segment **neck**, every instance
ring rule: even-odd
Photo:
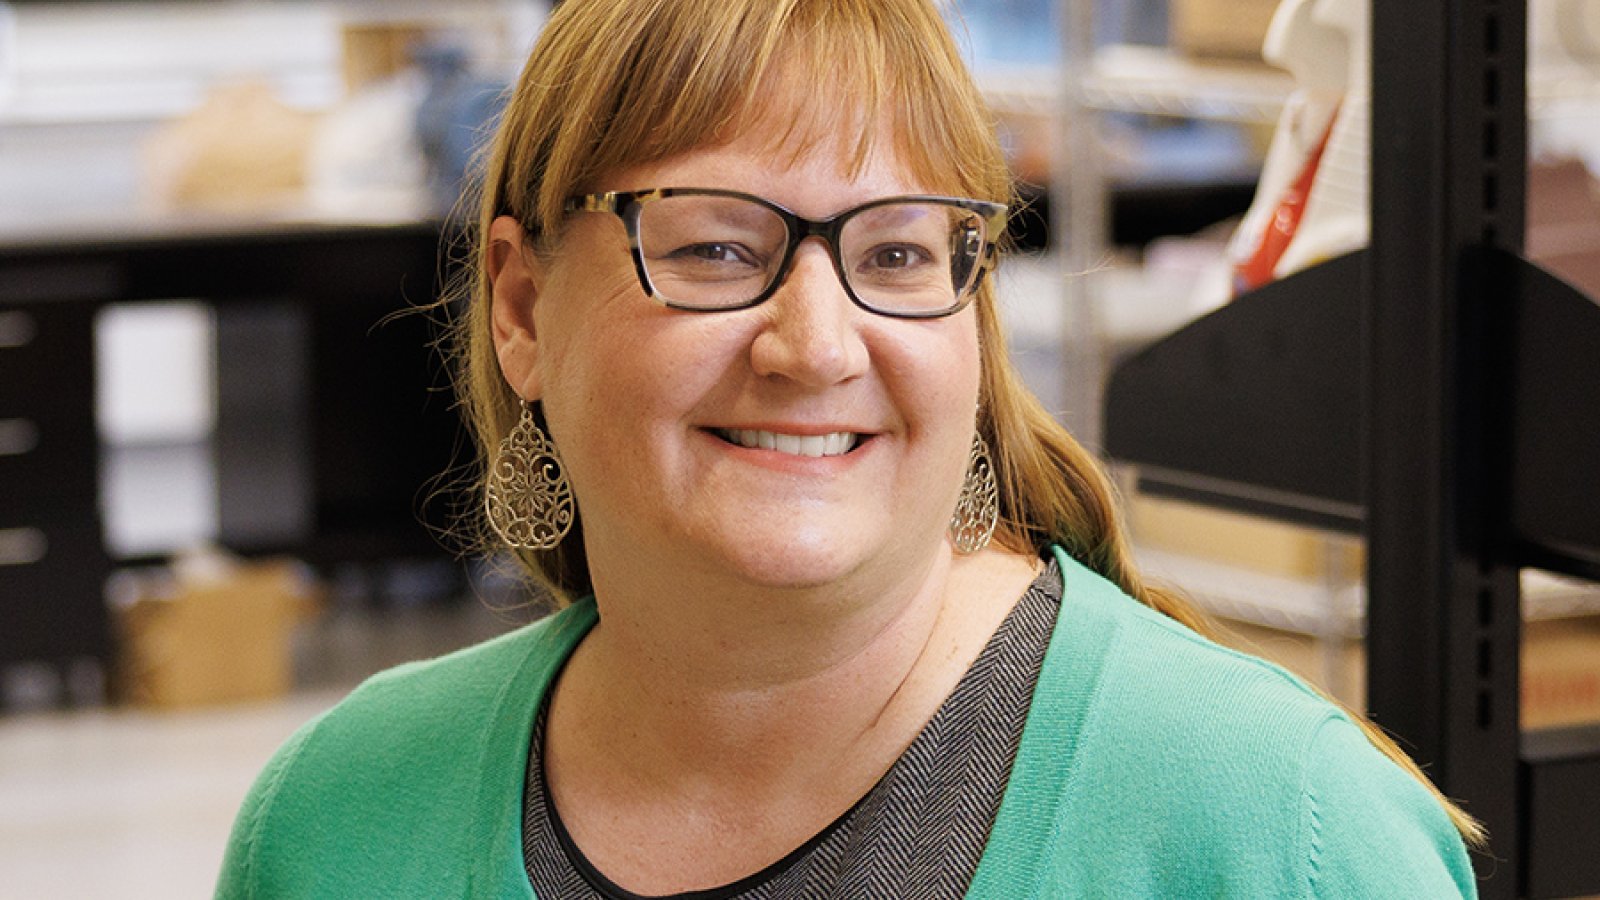
[[[634,672],[655,688],[690,694],[763,692],[806,684],[861,663],[885,664],[884,654],[899,656],[927,639],[945,602],[952,566],[951,552],[942,546],[891,573],[862,572],[840,582],[819,586],[774,586],[757,584],[683,566],[637,568],[635,579],[596,578],[596,592],[602,618],[593,642],[597,653],[604,653],[609,672]]]
[[[659,893],[727,883],[781,857],[845,811],[885,773],[953,689],[1034,575],[1035,560],[995,550],[958,558],[943,544],[913,565],[899,565],[899,577],[846,579],[823,590],[725,584],[703,573],[665,565],[624,568],[590,550],[592,572],[636,574],[636,580],[595,578],[600,620],[570,659],[553,693],[543,754],[548,787],[575,841],[603,872],[636,890]]]
[[[685,738],[685,754],[704,759],[708,740],[739,748],[743,759],[759,745],[803,729],[806,721],[826,709],[828,720],[858,730],[879,719],[938,633],[951,569],[950,554],[942,548],[895,578],[863,577],[826,588],[761,586],[683,569],[647,569],[636,580],[596,579],[601,621],[582,649],[594,685],[607,693],[605,705],[647,734]]]
[[[814,759],[831,767],[859,753],[866,771],[899,754],[952,688],[1031,578],[1031,562],[993,552],[958,558],[942,543],[915,565],[900,566],[895,577],[864,577],[824,588],[778,588],[720,581],[703,573],[641,564],[636,554],[625,569],[591,560],[596,573],[632,573],[633,579],[595,578],[601,620],[570,661],[552,702],[552,747],[560,747],[562,726],[584,752],[610,755],[615,769],[607,775],[650,781],[665,773],[678,784],[699,773],[723,786],[742,781],[774,788],[797,776],[796,759]],[[1010,572],[997,589],[995,573]]]

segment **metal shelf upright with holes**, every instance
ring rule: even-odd
[[[1600,727],[1524,732],[1519,728],[1520,569],[1531,566],[1600,581],[1600,407],[1600,305],[1523,258],[1527,140],[1527,11],[1523,0],[1373,0],[1372,215],[1370,247],[1252,292],[1174,334],[1118,367],[1106,389],[1105,434],[1109,455],[1137,466],[1143,486],[1172,496],[1365,534],[1368,551],[1368,709],[1377,723],[1396,734],[1441,787],[1488,826],[1491,851],[1475,855],[1483,897],[1553,897],[1600,892]]]

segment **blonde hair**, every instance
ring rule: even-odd
[[[932,0],[573,0],[553,12],[507,105],[490,152],[479,200],[475,255],[458,293],[468,295],[467,312],[456,322],[460,395],[481,449],[491,453],[520,413],[520,403],[501,374],[491,336],[486,234],[492,220],[506,214],[518,220],[542,252],[559,236],[565,198],[588,191],[604,174],[732,139],[755,124],[782,123],[773,150],[799,153],[820,139],[842,139],[852,167],[863,164],[886,116],[897,158],[932,191],[1005,202],[1012,200],[1012,182],[988,111]],[[979,428],[991,447],[1002,512],[994,540],[1009,549],[1034,555],[1055,543],[1141,602],[1205,635],[1217,634],[1204,615],[1181,595],[1143,583],[1135,567],[1103,467],[1028,392],[1008,355],[990,277],[975,300],[982,366]],[[591,589],[579,522],[556,550],[520,554],[529,572],[562,602]],[[1376,746],[1429,787],[1427,779],[1394,742],[1361,716],[1352,714]],[[764,98],[817,96],[791,119],[764,118]],[[1483,829],[1434,790],[1464,836],[1479,843]]]

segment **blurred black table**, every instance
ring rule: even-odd
[[[446,524],[444,499],[427,502],[454,461],[461,433],[444,364],[435,346],[438,311],[415,312],[438,297],[442,277],[441,224],[421,217],[357,220],[307,216],[141,216],[84,223],[0,222],[0,667],[22,661],[68,666],[107,661],[112,647],[102,585],[112,565],[101,524],[100,449],[95,426],[95,315],[108,304],[186,299],[210,302],[216,314],[217,422],[214,445],[218,486],[219,542],[242,553],[290,553],[315,563],[441,553],[433,530]]]

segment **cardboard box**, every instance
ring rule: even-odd
[[[306,185],[308,154],[316,133],[319,117],[286,104],[273,86],[263,82],[236,82],[212,89],[197,108],[155,130],[142,146],[143,192],[152,203],[165,208],[234,211],[253,211],[298,202]]]
[[[1365,551],[1358,540],[1273,520],[1184,502],[1136,494],[1130,497],[1126,505],[1130,534],[1137,545],[1270,574],[1315,581],[1329,577],[1358,578],[1365,567]]]
[[[1600,616],[1578,617],[1526,622],[1523,631],[1521,668],[1522,674],[1521,699],[1523,728],[1535,728],[1600,723]]]
[[[1526,248],[1527,256],[1592,298],[1600,298],[1600,179],[1584,162],[1574,159],[1534,160],[1529,171]]]
[[[1309,589],[1359,586],[1365,571],[1365,551],[1358,539],[1198,505],[1135,494],[1127,505],[1130,527],[1136,545],[1242,570],[1303,582]],[[1600,723],[1600,614],[1600,588],[1525,571],[1523,579],[1524,608],[1539,617],[1523,624],[1521,701],[1523,728]],[[1354,708],[1365,707],[1365,655],[1360,637],[1316,636],[1236,619],[1218,618],[1230,645],[1281,664]],[[1236,615],[1241,604],[1219,596],[1207,597],[1205,583],[1176,584],[1204,605]],[[1360,634],[1359,609],[1346,634]],[[1332,632],[1346,627],[1342,620],[1327,623]]]
[[[352,96],[368,86],[396,76],[411,65],[413,48],[428,34],[424,22],[385,21],[381,22],[346,24],[341,31],[343,77],[347,96]]]
[[[1194,57],[1257,60],[1262,60],[1262,48],[1269,25],[1278,5],[1278,0],[1173,0],[1170,7],[1170,28],[1173,48]]]
[[[1600,616],[1593,615],[1528,622],[1524,624],[1521,657],[1521,720],[1523,729],[1600,724]],[[1231,620],[1220,620],[1231,646],[1267,658],[1327,691],[1358,711],[1365,706],[1365,653],[1361,640],[1322,643],[1313,637]]]
[[[317,606],[317,590],[299,565],[288,561],[233,564],[203,577],[181,576],[168,571],[131,576],[122,589],[130,594],[118,617],[121,657],[119,694],[136,705],[166,709],[272,698],[286,694],[293,685],[291,633]]]

